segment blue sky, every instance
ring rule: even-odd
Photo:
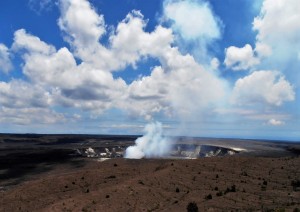
[[[300,6],[298,0],[289,0],[288,4],[283,0],[257,0],[253,1],[213,0],[154,0],[150,1],[116,0],[32,0],[16,1],[2,0],[0,4],[0,132],[35,133],[81,133],[104,134],[140,134],[146,123],[154,121],[162,122],[165,133],[169,135],[181,135],[207,137],[225,137],[300,140],[300,115],[300,49]]]

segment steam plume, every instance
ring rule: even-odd
[[[166,155],[170,150],[171,146],[170,141],[167,137],[163,136],[162,128],[162,124],[159,122],[152,122],[154,123],[147,124],[144,129],[145,133],[145,135],[135,140],[135,145],[127,148],[125,154],[125,158],[138,159],[140,159],[144,157],[149,158],[161,157]]]

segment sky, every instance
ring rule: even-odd
[[[156,121],[161,122],[165,133],[170,135],[209,137],[270,139],[300,141],[300,4],[298,0],[255,0],[251,1],[217,0],[58,0],[1,0],[0,5],[0,133],[63,133],[86,134],[141,134],[145,124]]]

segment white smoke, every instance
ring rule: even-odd
[[[128,147],[125,152],[125,158],[137,159],[146,158],[153,158],[165,156],[170,150],[171,146],[170,139],[164,136],[163,135],[162,124],[159,122],[152,122],[154,123],[147,124],[144,129],[145,133],[145,135],[135,140],[135,145],[133,146]]]

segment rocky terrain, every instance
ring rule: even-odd
[[[142,159],[138,160],[119,158],[114,158],[100,162],[99,158],[87,158],[73,154],[75,149],[59,146],[43,149],[32,146],[25,151],[26,144],[21,147],[15,143],[2,145],[0,157],[0,211],[139,211],[186,211],[198,208],[199,211],[300,211],[300,166],[299,143],[261,143],[261,141],[253,141],[239,146],[250,151],[238,154],[194,159]],[[238,142],[228,141],[215,141],[214,145],[237,147]],[[4,146],[10,150],[5,151]]]
[[[266,211],[283,209],[293,211],[300,207],[300,157],[274,158],[232,157],[213,157],[191,160],[179,160],[145,159],[139,160],[113,159],[102,162],[86,160],[78,167],[67,165],[59,165],[54,169],[46,173],[35,175],[32,179],[1,191],[0,198],[1,211],[185,211],[188,203],[195,202],[200,211],[219,211],[226,210],[255,211],[259,210]]]

